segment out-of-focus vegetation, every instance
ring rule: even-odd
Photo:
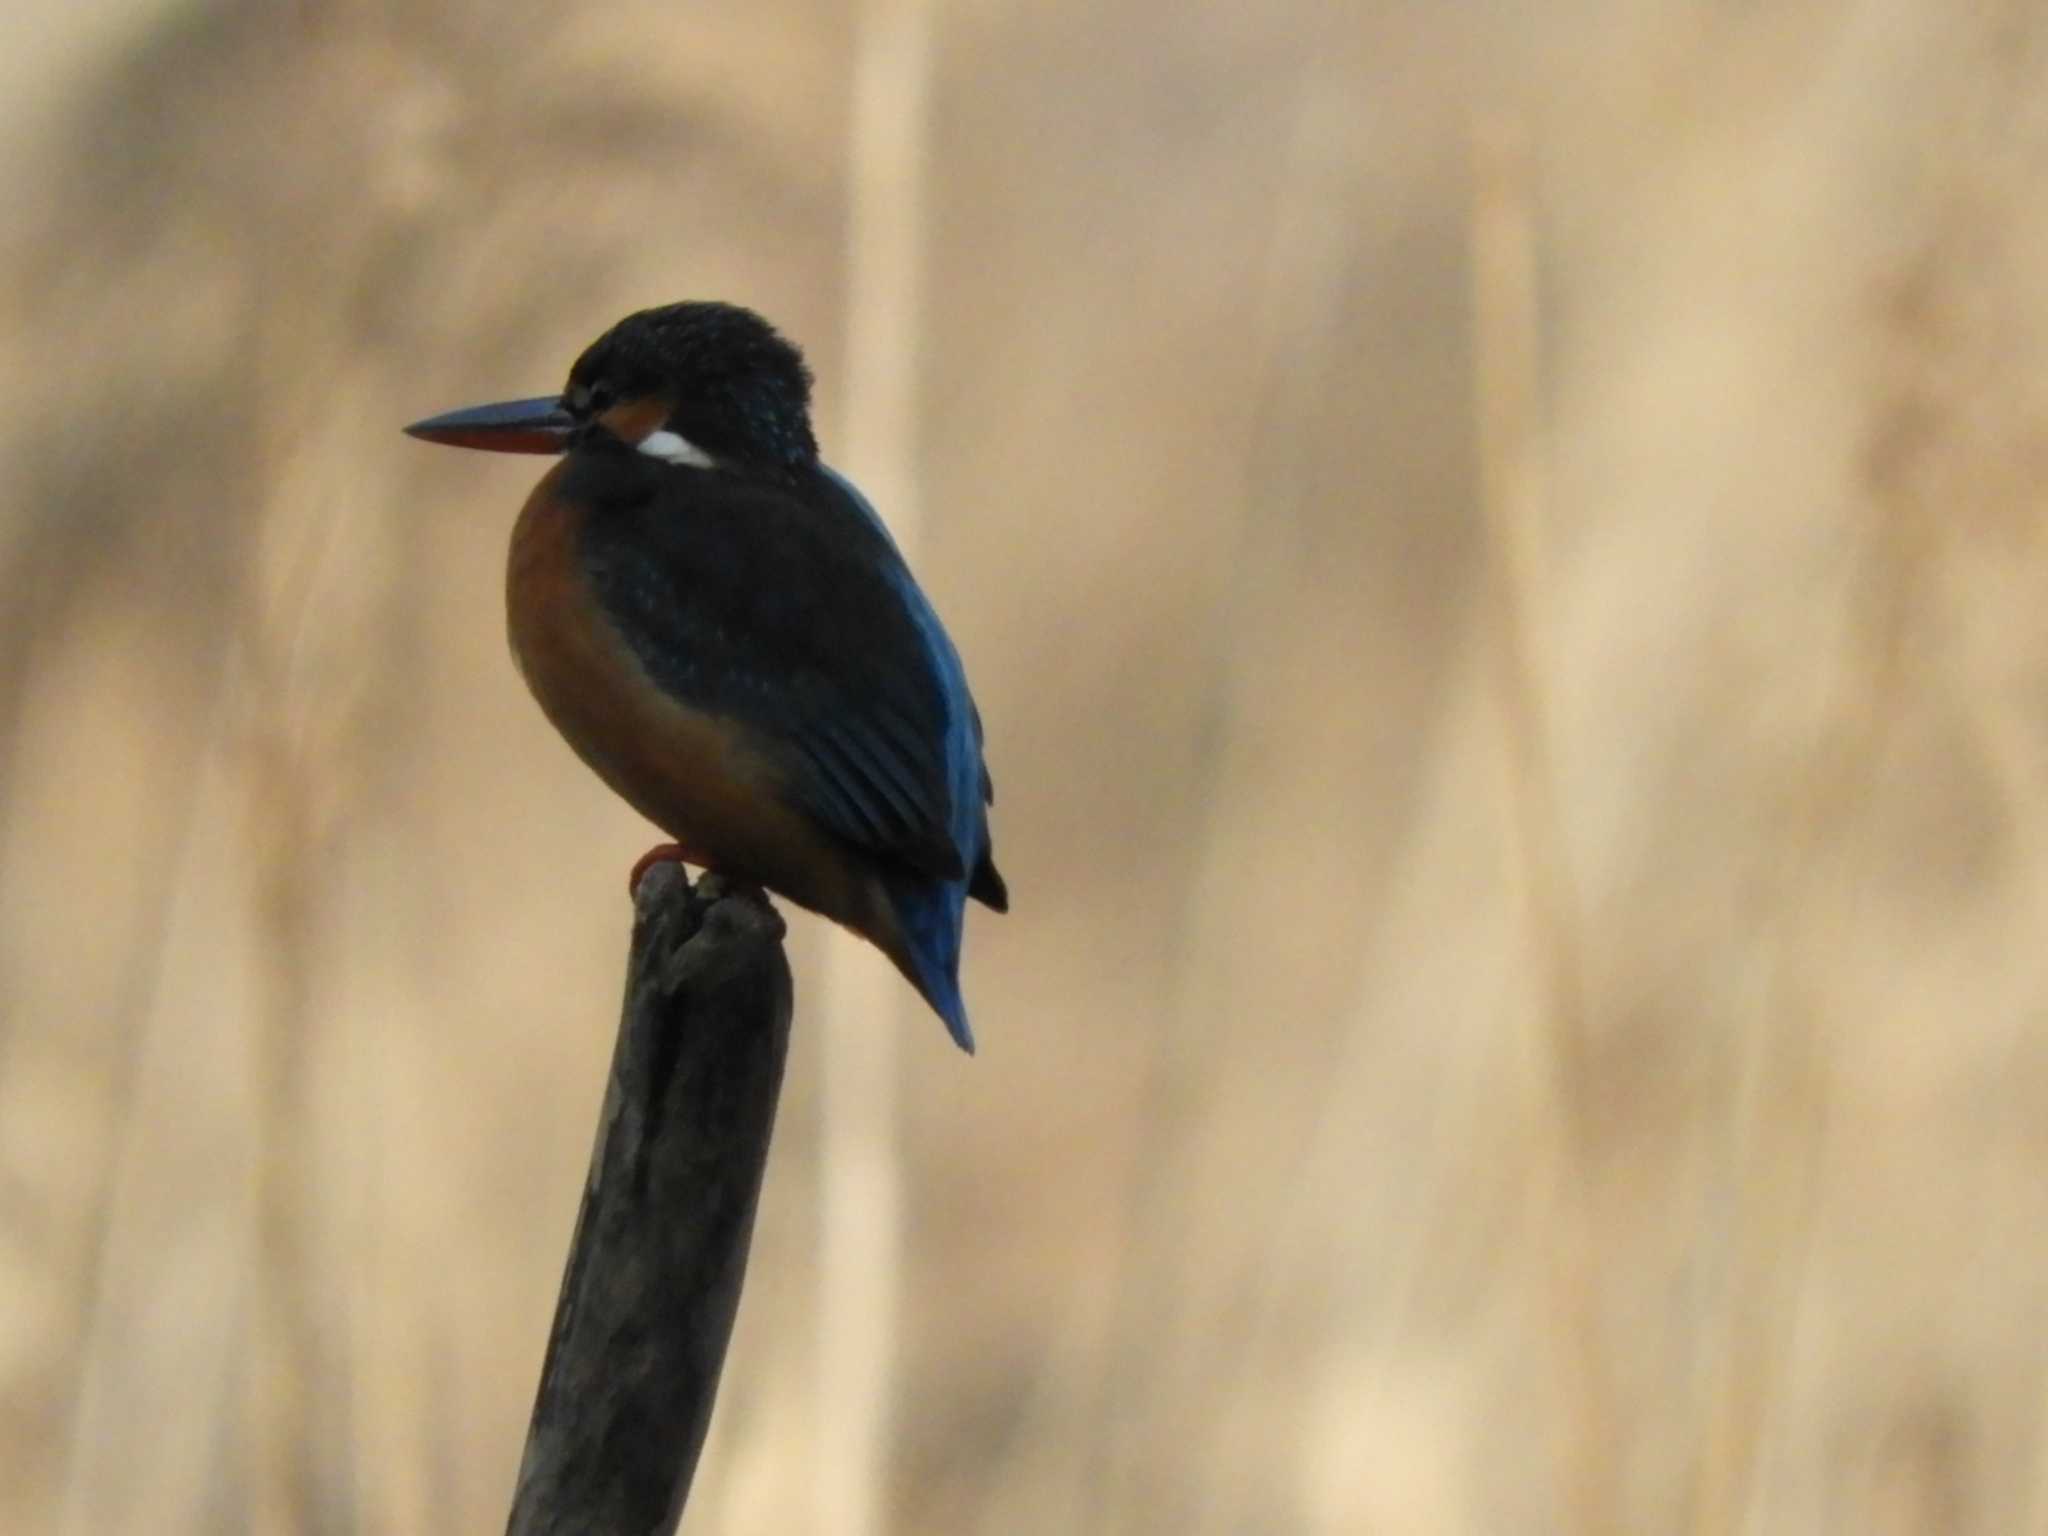
[[[2048,557],[2040,508],[2048,445],[2048,14],[2019,0],[1465,6],[984,3],[936,9],[917,293],[922,572],[968,659],[988,723],[1012,916],[972,924],[968,983],[983,1054],[964,1061],[906,996],[892,1015],[900,1268],[873,1324],[895,1343],[866,1507],[821,1520],[810,1479],[848,1404],[820,1391],[821,1305],[820,932],[800,919],[798,1041],[754,1262],[692,1527],[750,1532],[2013,1532],[2048,1528]],[[501,642],[501,547],[535,465],[425,450],[395,428],[432,410],[552,386],[582,343],[630,307],[694,295],[750,302],[808,346],[828,449],[845,419],[847,128],[861,7],[238,4],[28,9],[6,130],[0,610],[0,1530],[78,1532],[477,1531],[502,1520],[597,1107],[628,924],[622,874],[651,834],[578,766],[529,705]]]

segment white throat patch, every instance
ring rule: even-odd
[[[702,449],[677,433],[664,429],[658,429],[644,436],[637,445],[638,451],[667,463],[706,469],[715,468],[717,461]]]

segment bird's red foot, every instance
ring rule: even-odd
[[[638,886],[650,870],[658,864],[690,862],[689,855],[681,845],[673,842],[667,842],[651,848],[638,859],[632,867],[628,879],[629,896],[637,897]]]

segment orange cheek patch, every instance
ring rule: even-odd
[[[650,395],[620,402],[599,415],[597,420],[604,429],[623,444],[636,446],[650,434],[662,428],[668,418],[673,402],[665,397]]]

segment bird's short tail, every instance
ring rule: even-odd
[[[885,951],[943,1021],[956,1044],[970,1055],[976,1050],[958,977],[966,889],[963,883],[885,879],[884,886],[901,944],[881,943]]]

